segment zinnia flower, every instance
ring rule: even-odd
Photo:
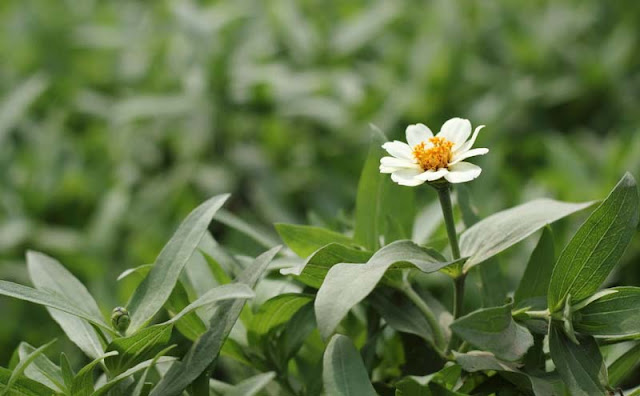
[[[406,137],[408,144],[400,141],[387,142],[382,146],[391,156],[383,157],[380,161],[380,173],[390,173],[393,181],[401,185],[414,186],[444,178],[451,183],[459,183],[471,181],[479,176],[481,172],[481,168],[464,160],[471,157],[486,154],[489,150],[485,148],[472,149],[479,132],[485,125],[478,126],[471,137],[471,124],[468,119],[452,118],[444,123],[439,133],[435,136],[429,128],[422,123],[410,125],[406,128]]]

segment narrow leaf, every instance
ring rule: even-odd
[[[324,338],[328,338],[345,315],[356,305],[369,295],[390,268],[416,268],[425,273],[435,272],[452,263],[440,261],[432,255],[430,251],[419,246],[410,241],[397,241],[377,251],[366,264],[337,264],[330,269],[317,295],[315,303],[316,316],[319,329]]]
[[[131,376],[147,368],[153,364],[160,363],[174,362],[176,358],[170,357],[161,357],[156,361],[155,359],[151,359],[141,363],[116,376],[111,379],[106,383],[93,392],[91,396],[99,396],[107,394],[111,389],[122,382]]]
[[[463,257],[470,257],[464,267],[466,272],[474,266],[494,256],[521,241],[546,225],[592,205],[592,202],[582,203],[569,203],[546,199],[538,199],[495,214],[484,219],[477,223],[462,234],[460,240],[461,253]]]
[[[151,393],[151,396],[167,396],[178,395],[206,369],[215,362],[225,341],[238,318],[244,305],[244,300],[222,302],[211,319],[209,329],[193,345],[185,357],[179,362],[174,363],[170,369]],[[238,279],[236,283],[241,283],[253,288],[281,247],[276,247],[258,256],[252,264],[248,266]]]
[[[637,371],[635,371],[640,365],[640,343],[638,343],[613,362],[608,369],[608,376],[611,386],[614,387],[619,386],[628,376]]]
[[[230,195],[225,194],[212,197],[190,213],[167,244],[160,253],[148,276],[137,288],[128,305],[128,309],[131,314],[131,323],[128,331],[131,335],[148,323],[161,308],[169,297],[184,267],[203,237],[215,213],[224,203]]]
[[[620,259],[634,234],[638,223],[638,192],[634,178],[628,172],[618,184],[603,203],[595,210],[577,232],[561,254],[552,274],[548,295],[548,306],[553,311],[560,309],[566,297],[570,294],[573,302],[579,302],[597,291],[600,286]]]
[[[25,370],[31,363],[49,347],[57,340],[53,340],[48,343],[38,348],[32,352],[19,362],[12,372],[10,376],[6,382],[3,381],[4,387],[0,392],[0,396],[4,396],[10,391],[12,387],[20,377],[22,377]]]
[[[541,310],[546,309],[546,297],[553,268],[555,264],[555,253],[553,235],[550,227],[545,227],[537,245],[533,252],[527,265],[526,269],[514,296],[514,300],[517,306],[522,307],[527,306]]]
[[[31,280],[37,289],[52,291],[66,298],[84,311],[89,313],[98,318],[103,316],[94,299],[82,283],[78,280],[56,260],[41,253],[30,251],[27,254],[27,266]],[[87,356],[94,359],[104,354],[104,348],[100,337],[93,326],[85,320],[70,314],[47,307],[48,312],[64,331],[72,342],[76,344]]]
[[[36,396],[51,395],[55,394],[55,391],[33,380],[21,375],[14,380],[10,394],[12,396]],[[2,367],[0,367],[0,391],[6,390],[9,380],[13,375],[12,371]]]
[[[249,378],[240,382],[224,393],[224,396],[255,396],[273,380],[277,375],[273,372],[267,372]]]
[[[44,354],[39,354],[34,360],[25,370],[25,376],[42,384],[50,388],[62,391],[66,389],[62,375],[61,369],[47,358]],[[25,359],[36,350],[36,348],[22,341],[18,348],[19,361]]]
[[[580,396],[605,395],[605,389],[601,381],[600,377],[604,362],[597,344],[592,337],[578,337],[580,345],[577,345],[566,336],[563,331],[558,326],[552,325],[550,329],[549,340],[549,346],[552,358],[560,375],[567,386],[572,395]]]
[[[112,333],[113,329],[105,323],[102,317],[89,313],[78,307],[67,299],[48,291],[40,290],[14,283],[0,280],[0,295],[12,297],[31,302],[53,308],[87,320],[92,323]]]
[[[336,243],[344,245],[353,246],[354,244],[353,240],[347,236],[324,228],[300,225],[277,223],[275,227],[285,244],[294,252],[299,256],[303,258],[307,257],[319,249],[331,243]]]
[[[97,365],[105,359],[118,354],[117,352],[109,352],[104,355],[95,359],[80,370],[73,379],[70,392],[73,396],[90,396],[94,391],[93,371],[96,365]]]
[[[341,335],[335,335],[330,341],[325,351],[323,361],[323,379],[325,391],[328,395],[337,396],[375,396],[376,393],[370,381],[366,370],[364,364],[358,351],[348,337]]]

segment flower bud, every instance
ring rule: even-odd
[[[129,326],[130,322],[130,315],[127,309],[123,307],[117,307],[112,310],[111,320],[113,327],[119,332],[123,334]]]

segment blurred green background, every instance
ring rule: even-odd
[[[221,191],[234,193],[226,209],[253,224],[266,235],[276,235],[271,225],[275,221],[349,227],[360,168],[365,157],[373,122],[391,138],[403,138],[405,125],[423,121],[435,131],[447,119],[457,115],[486,126],[477,144],[492,151],[476,162],[485,168],[482,177],[469,185],[482,215],[540,196],[579,201],[603,198],[627,169],[640,177],[640,3],[632,0],[496,1],[402,1],[280,0],[189,1],[2,0],[0,6],[0,278],[28,283],[23,255],[28,248],[43,251],[59,259],[88,285],[105,311],[125,302],[128,294],[114,280],[123,269],[151,262],[185,215],[202,200]],[[62,348],[73,349],[42,307],[0,297],[0,364],[4,366],[21,338],[36,346],[58,334]],[[610,282],[640,286],[640,248],[634,247]],[[212,225],[215,236],[236,251],[255,255],[260,249],[222,225]]]

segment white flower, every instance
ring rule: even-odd
[[[478,126],[471,137],[471,124],[469,120],[458,118],[452,118],[444,123],[440,131],[435,137],[430,129],[423,124],[417,124],[409,125],[406,129],[406,137],[408,144],[400,141],[387,142],[382,146],[391,156],[383,157],[380,161],[380,173],[390,173],[393,181],[401,185],[414,186],[444,178],[451,183],[459,183],[471,181],[479,176],[481,172],[481,168],[464,160],[471,157],[486,154],[489,150],[485,148],[472,149],[479,132],[485,125]]]

